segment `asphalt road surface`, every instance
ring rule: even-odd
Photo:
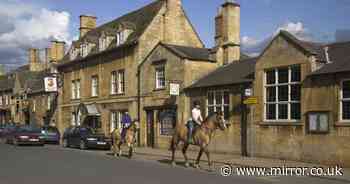
[[[10,145],[0,144],[0,184],[110,184],[115,183],[124,184],[182,184],[189,183],[193,184],[197,183],[204,184],[219,184],[223,183],[234,184],[249,184],[279,183],[318,184],[344,184],[345,182],[314,177],[247,177],[237,176],[223,177],[217,172],[207,172],[202,170],[190,169],[179,166],[174,168],[156,160],[139,159],[115,158],[106,154],[106,152],[98,151],[82,151],[75,149],[64,149],[59,146],[31,147],[33,146],[17,147]]]

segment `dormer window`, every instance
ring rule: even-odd
[[[99,51],[102,51],[106,49],[108,45],[107,44],[107,38],[105,36],[101,36],[99,39]]]
[[[73,47],[70,51],[70,60],[73,60],[77,57],[78,53],[78,49],[74,48]]]
[[[86,57],[88,55],[89,49],[88,44],[86,43],[84,43],[80,45],[80,54],[82,57]]]
[[[118,33],[117,31],[116,40],[116,46],[118,46],[124,43],[125,41],[125,32],[123,31],[119,31]]]

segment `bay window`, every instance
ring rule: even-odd
[[[213,113],[215,112],[219,112],[220,111],[224,113],[224,118],[227,120],[229,117],[229,106],[230,108],[229,92],[226,90],[220,90],[218,91],[209,91],[207,95],[207,114],[208,116]]]
[[[300,103],[301,93],[301,77],[300,66],[289,66],[291,67],[279,68],[271,70],[265,72],[265,82],[264,86],[265,94],[264,103],[265,107],[265,120],[284,120],[291,121],[300,120],[301,116],[301,107]]]

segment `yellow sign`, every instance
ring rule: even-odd
[[[250,97],[246,99],[242,102],[246,105],[251,105],[259,103],[258,102],[257,97]]]

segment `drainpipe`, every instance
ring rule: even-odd
[[[137,118],[139,122],[139,130],[137,134],[137,137],[138,143],[137,143],[140,148],[141,144],[140,135],[141,127],[141,103],[140,105],[141,101],[141,86],[140,82],[141,84],[140,74],[141,70],[140,69],[140,64],[137,68]]]

